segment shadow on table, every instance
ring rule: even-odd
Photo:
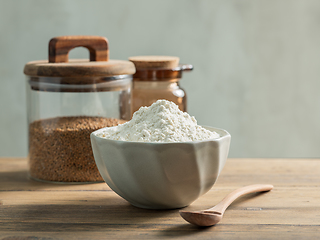
[[[197,235],[198,238],[202,233],[204,233],[214,230],[215,227],[216,229],[216,226],[208,227],[201,227],[195,226],[187,223],[185,224],[178,224],[173,226],[169,226],[166,228],[159,231],[158,230],[157,236],[162,237],[173,237],[171,236],[180,237],[192,237],[193,235]]]
[[[111,230],[132,229],[152,227],[157,228],[162,224],[167,225],[163,222],[159,223],[159,219],[164,218],[170,218],[179,217],[178,210],[169,210],[161,211],[140,209],[133,206],[124,200],[114,196],[114,198],[99,200],[87,201],[83,204],[62,204],[26,205],[12,205],[8,207],[2,206],[3,217],[8,216],[15,223],[10,226],[12,231],[27,231],[31,229],[36,232],[65,231],[88,231]],[[78,201],[74,203],[80,203]],[[100,204],[104,202],[106,204]]]
[[[42,181],[38,181],[33,179],[29,176],[29,172],[26,170],[20,170],[18,171],[14,171],[0,172],[0,190],[18,191],[22,190],[26,191],[49,190],[65,190],[74,187],[78,189],[89,190],[89,189],[94,190],[92,189],[101,190],[111,190],[104,182],[98,183],[59,183]]]
[[[28,172],[25,170],[19,170],[19,171],[1,172],[0,173],[0,182],[24,182],[28,180]]]
[[[28,175],[28,171],[26,170],[20,170],[18,171],[0,172],[0,190],[7,190],[11,191],[22,190],[34,190],[45,187],[42,183],[31,180]]]

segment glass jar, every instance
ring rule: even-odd
[[[187,111],[187,101],[186,92],[180,87],[179,82],[181,80],[183,71],[191,71],[194,67],[189,64],[179,65],[179,58],[170,56],[135,56],[128,59],[135,64],[136,72],[133,76],[132,103],[132,114],[142,106],[149,106],[159,99],[163,99],[171,101],[178,105],[179,109],[182,111]]]
[[[106,39],[101,37],[81,36],[56,37],[49,42],[49,61],[37,61],[26,63],[24,72],[27,76],[28,85],[27,90],[27,100],[29,135],[29,174],[32,179],[44,181],[72,183],[99,182],[103,181],[96,166],[91,148],[90,133],[104,127],[115,126],[131,118],[131,104],[132,74],[136,71],[134,66],[130,61],[108,60],[108,43]],[[68,60],[68,53],[72,48],[82,46],[88,48],[90,52],[90,60]]]

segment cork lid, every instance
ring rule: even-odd
[[[109,60],[109,52],[108,41],[105,37],[93,36],[63,36],[61,37],[56,37],[51,39],[49,43],[49,55],[48,60],[33,61],[26,64],[24,68],[24,73],[29,76],[38,77],[36,76],[49,77],[104,77],[119,75],[131,75],[135,73],[135,67],[133,63],[129,61],[119,60]],[[68,60],[68,54],[70,50],[77,47],[84,47],[88,49],[90,54],[90,59],[76,59]]]
[[[176,68],[179,64],[179,57],[171,56],[135,56],[133,57],[129,57],[129,60],[134,63],[135,67],[138,69],[169,69]]]
[[[136,56],[132,57],[129,57],[129,60],[134,63],[136,68],[136,72],[133,76],[133,81],[175,81],[181,78],[183,71],[189,71],[193,70],[193,66],[189,64],[179,64],[179,57],[171,56]]]

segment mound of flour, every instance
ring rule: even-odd
[[[106,128],[100,135],[100,137],[116,140],[138,142],[182,142],[197,141],[216,138],[220,137],[218,133],[209,131],[198,125],[196,119],[185,112],[180,111],[178,107],[175,103],[165,100],[159,100],[148,107],[142,107],[137,111],[134,114],[130,121],[115,127]]]

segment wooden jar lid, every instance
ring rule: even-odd
[[[183,71],[191,71],[193,68],[193,66],[189,64],[179,64],[179,57],[169,56],[136,56],[132,57],[129,57],[129,60],[134,63],[136,68],[136,72],[133,76],[133,81],[175,81],[181,78]]]
[[[90,61],[83,59],[73,59],[65,63],[49,63],[47,60],[33,61],[26,64],[24,69],[24,73],[29,76],[56,77],[92,77],[105,76],[126,75],[130,75],[135,73],[135,69],[134,64],[128,61],[117,60],[99,61]]]
[[[130,57],[129,60],[135,64],[136,69],[172,69],[178,67],[179,63],[179,57],[169,56],[133,56],[135,57]]]
[[[108,42],[106,38],[97,36],[64,36],[60,37],[52,38],[49,43],[49,60],[33,61],[26,64],[24,69],[24,73],[29,76],[38,77],[36,76],[51,77],[90,77],[124,75],[131,75],[135,73],[135,67],[133,63],[129,61],[117,60],[109,60],[109,53]],[[69,61],[68,56],[69,51],[76,47],[84,47],[88,49],[90,54],[90,60],[80,59],[74,59]]]

